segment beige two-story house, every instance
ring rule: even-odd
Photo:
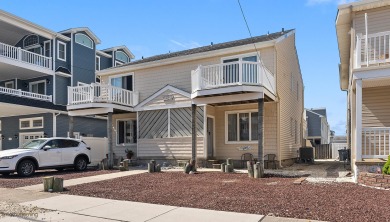
[[[386,0],[370,0],[341,5],[339,7],[336,20],[336,26],[340,58],[340,88],[348,93],[348,142],[352,155],[352,166],[356,176],[363,171],[376,171],[378,166],[382,165],[384,161],[390,153],[389,141],[390,131],[390,60],[389,56],[390,48],[390,1]]]
[[[239,161],[244,153],[252,153],[256,159],[265,154],[275,154],[280,165],[287,165],[297,157],[297,148],[302,147],[303,84],[295,43],[295,30],[282,31],[280,32],[228,42],[144,58],[124,65],[97,72],[100,82],[87,86],[69,87],[68,108],[70,115],[108,115],[109,145],[117,155],[125,156],[124,149],[132,149],[140,160],[154,159],[163,161],[189,159],[195,155],[199,159],[222,159],[231,158]]]

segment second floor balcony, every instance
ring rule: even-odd
[[[276,83],[274,74],[264,66],[263,62],[238,61],[236,62],[224,63],[205,66],[199,66],[196,70],[192,71],[191,84],[192,82],[192,98],[206,96],[245,92],[259,92],[265,90],[269,91],[271,94],[276,95]]]
[[[361,34],[357,34],[356,38],[355,59],[355,64],[354,68],[370,67],[382,65],[390,64],[390,56],[389,58],[390,50],[390,31],[385,31],[387,32],[382,32],[365,35]]]
[[[52,95],[47,95],[36,93],[25,91],[23,91],[19,89],[15,89],[3,87],[0,87],[0,94],[11,95],[9,96],[14,96],[18,97],[31,99],[44,101],[48,102],[52,102]]]
[[[53,74],[52,62],[52,58],[48,57],[16,47],[0,42],[0,67],[3,72],[0,75],[0,79],[21,78],[30,78],[36,76],[42,76],[42,73],[47,74]],[[3,75],[12,75],[9,77]]]
[[[68,87],[68,109],[86,108],[91,107],[94,103],[93,107],[99,107],[99,104],[110,104],[119,105],[127,107],[133,107],[137,105],[139,101],[139,96],[138,92],[135,92],[121,88],[109,85],[96,83],[93,83],[89,85],[84,85],[72,87]]]

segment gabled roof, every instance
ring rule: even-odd
[[[123,46],[118,46],[105,49],[101,50],[102,51],[104,52],[115,51],[119,49],[123,50],[131,59],[134,59],[135,57],[133,54],[126,46],[122,45]]]
[[[162,88],[144,100],[135,107],[135,110],[139,111],[144,109],[145,106],[148,106],[148,103],[152,101],[156,98],[168,91],[171,91],[182,96],[186,98],[188,98],[188,104],[184,103],[182,103],[179,105],[167,105],[163,107],[164,109],[169,108],[175,108],[182,107],[182,106],[186,107],[191,105],[191,97],[190,93],[184,91],[175,87],[170,85],[166,85],[166,86]]]
[[[101,40],[87,27],[81,27],[77,28],[72,28],[58,32],[62,34],[72,33],[81,32],[81,31],[85,32],[92,38],[95,43],[96,44],[100,44],[101,42]]]
[[[211,51],[228,48],[244,45],[275,40],[284,35],[295,30],[293,29],[259,36],[249,38],[238,40],[215,44],[186,50],[158,55],[131,62],[121,66],[129,66],[137,64],[150,62],[160,60],[176,57]]]

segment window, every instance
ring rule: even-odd
[[[111,85],[117,87],[132,91],[133,91],[133,83],[134,85],[133,78],[133,74],[125,74],[127,75],[123,75],[115,77],[110,77],[110,81]]]
[[[5,88],[7,88],[14,89],[15,87],[14,86],[14,82],[12,81],[8,82],[5,83]]]
[[[58,41],[58,46],[57,44],[58,51],[57,49],[58,58],[59,60],[66,61],[66,44],[62,42]]]
[[[25,48],[29,46],[35,45],[39,43],[39,37],[36,35],[29,35],[31,36],[27,36],[24,40],[23,43],[23,47]]]
[[[80,142],[71,140],[61,139],[59,141],[59,147],[62,148],[69,148],[78,147]]]
[[[117,144],[130,144],[137,143],[137,137],[136,133],[137,131],[137,127],[136,120],[118,120],[117,123]]]
[[[20,125],[20,129],[28,129],[43,128],[44,124],[43,121],[43,117],[37,117],[35,118],[28,118],[20,119],[19,121]]]
[[[96,56],[95,61],[95,70],[98,71],[100,70],[100,56]]]
[[[115,56],[116,54],[116,59],[121,61],[125,63],[127,63],[129,60],[129,58],[124,52],[120,51],[116,51]]]
[[[46,95],[46,80],[41,80],[43,81],[31,82],[29,85],[29,90],[30,92],[39,94]]]
[[[93,49],[93,41],[87,36],[83,34],[79,33],[75,34],[75,42],[82,45],[87,47]]]
[[[227,120],[226,126],[227,124],[227,142],[246,141],[256,141],[258,138],[258,112],[237,112],[235,113],[227,113],[226,122]]]
[[[42,52],[42,48],[39,46],[34,46],[36,47],[32,47],[26,48],[26,50],[33,53],[40,54],[41,56]]]
[[[123,65],[123,63],[118,61],[115,61],[115,67],[118,66]]]
[[[49,57],[51,57],[51,44],[50,39],[49,41],[45,41],[44,44],[44,56]]]

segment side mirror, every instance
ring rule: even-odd
[[[43,150],[46,151],[49,149],[50,149],[52,148],[48,145],[47,145],[43,147]]]

